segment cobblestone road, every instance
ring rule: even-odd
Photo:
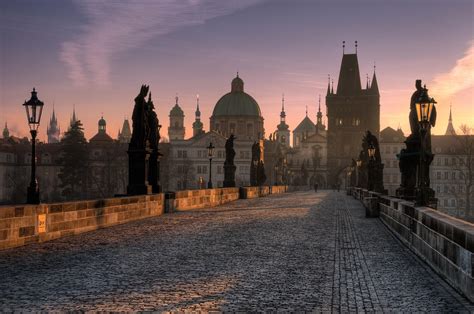
[[[118,310],[196,311],[201,310],[250,311],[258,310],[377,311],[473,312],[472,305],[452,289],[394,238],[378,219],[364,219],[364,210],[358,202],[342,193],[323,191],[317,193],[301,192],[250,200],[241,200],[215,208],[166,215],[45,243],[0,252],[0,311]]]

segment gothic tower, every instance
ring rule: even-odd
[[[445,133],[445,135],[456,135],[456,133],[454,127],[452,123],[452,117],[451,108],[450,106],[450,111],[448,123],[447,129]]]
[[[362,138],[367,130],[370,130],[375,136],[379,137],[380,125],[380,97],[377,80],[374,67],[373,79],[370,85],[366,89],[362,89],[361,84],[357,54],[357,41],[356,43],[356,53],[352,54],[343,54],[340,70],[336,93],[335,94],[333,89],[329,90],[329,83],[326,99],[327,108],[328,126],[327,138],[328,140],[328,180],[330,184],[335,184],[340,183],[340,178],[344,169],[351,163],[352,158],[357,158],[361,149]]]
[[[278,142],[287,147],[289,147],[290,139],[290,134],[289,127],[286,123],[286,115],[284,105],[284,95],[282,95],[282,107],[280,115],[280,123],[277,125],[276,138]]]
[[[204,133],[203,128],[203,124],[201,121],[201,113],[199,107],[199,95],[197,95],[197,102],[195,114],[195,121],[193,124],[193,136],[196,136]]]
[[[176,99],[176,102],[169,115],[170,121],[170,123],[168,129],[168,133],[169,139],[170,141],[177,140],[184,140],[185,133],[184,120],[184,113],[182,109],[180,107],[178,103],[178,97],[176,96],[175,101]]]
[[[48,143],[58,143],[60,140],[60,130],[55,113],[54,106],[53,109],[52,115],[50,119],[49,124],[47,128],[47,131]]]

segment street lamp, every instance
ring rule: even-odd
[[[207,146],[208,151],[209,165],[209,175],[208,188],[211,189],[213,188],[212,181],[212,161],[214,150],[215,147],[213,145],[211,141],[208,147]]]
[[[431,116],[433,112],[436,101],[428,96],[428,91],[425,86],[422,90],[418,98],[415,103],[415,107],[418,119],[421,144],[420,151],[418,178],[418,183],[416,197],[416,206],[425,206],[429,205],[430,197],[432,191],[429,187],[429,165],[432,159],[430,148],[432,147],[426,142],[430,140]]]
[[[39,196],[39,190],[38,183],[36,179],[36,156],[35,145],[37,133],[39,126],[43,109],[44,103],[38,99],[36,91],[34,87],[33,89],[30,100],[24,102],[23,106],[25,107],[26,112],[31,135],[32,139],[31,177],[30,184],[27,190],[27,204],[39,204],[40,201]]]

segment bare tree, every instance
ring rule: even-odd
[[[473,128],[466,125],[460,125],[461,134],[456,136],[457,143],[456,158],[456,163],[452,166],[455,171],[459,173],[460,180],[460,184],[463,188],[457,193],[454,189],[451,191],[458,201],[462,200],[462,202],[466,211],[466,217],[469,221],[474,219],[474,212],[472,204],[471,205],[474,192],[474,141]]]

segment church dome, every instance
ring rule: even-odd
[[[104,118],[102,116],[101,118],[98,122],[98,125],[101,126],[106,126],[106,122]]]
[[[213,112],[213,116],[254,116],[261,117],[261,112],[258,104],[253,97],[248,94],[244,92],[244,83],[242,79],[238,76],[232,80],[231,88],[231,92],[226,94],[219,99],[214,108]]]

